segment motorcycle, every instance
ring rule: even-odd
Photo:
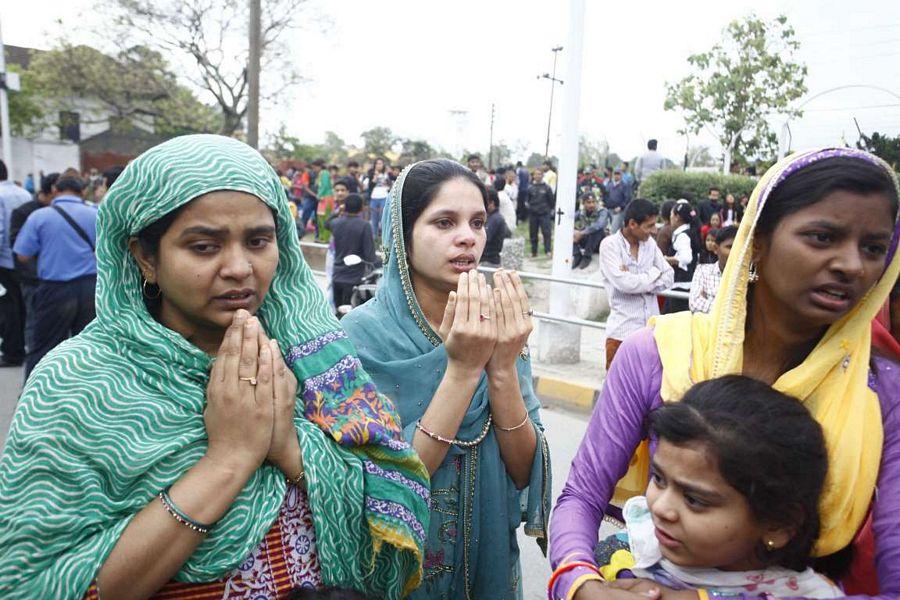
[[[342,262],[347,266],[354,266],[365,263],[370,269],[352,289],[350,304],[345,304],[337,307],[338,318],[341,318],[355,308],[374,298],[380,280],[383,275],[383,268],[377,266],[373,263],[364,260],[356,254],[351,254],[344,257]]]

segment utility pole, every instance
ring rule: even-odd
[[[549,159],[549,146],[551,127],[553,105],[555,86],[558,83],[563,86],[563,81],[556,78],[556,72],[558,53],[563,50],[563,46],[558,46],[551,49],[554,54],[554,57],[552,75],[548,73],[544,73],[536,78],[541,79],[547,79],[551,81],[550,103],[549,108],[547,132],[544,158]]]
[[[248,119],[247,142],[252,148],[258,148],[259,124],[260,67],[261,47],[261,0],[250,0],[249,37],[249,58],[247,70],[248,78]]]
[[[493,134],[495,115],[495,105],[493,102],[491,108],[490,132],[489,151],[488,155],[489,159],[488,169],[490,170],[493,169]]]
[[[554,278],[571,277],[571,263],[573,239],[575,201],[577,192],[578,142],[583,51],[585,0],[569,0],[569,20],[568,24],[566,77],[570,84],[563,97],[562,132],[557,190],[557,210],[553,241],[552,274]],[[539,331],[539,358],[551,364],[566,364],[577,363],[580,359],[581,330],[579,325],[542,322]],[[573,313],[571,286],[564,283],[553,282],[550,291],[550,315],[570,317]],[[554,48],[555,56],[562,47]]]
[[[11,132],[9,118],[9,114],[7,84],[7,77],[5,59],[5,47],[2,40],[2,29],[0,29],[0,77],[2,77],[2,82],[0,82],[0,128],[2,128],[2,156],[12,181],[13,166],[12,161],[11,138]]]

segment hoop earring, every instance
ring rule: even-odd
[[[161,295],[161,291],[157,285],[156,288],[156,295],[150,295],[147,290],[148,290],[148,285],[156,285],[154,284],[150,284],[145,278],[142,283],[142,295],[146,298],[152,300],[158,299]]]
[[[759,279],[759,275],[756,263],[751,262],[749,268],[748,279],[748,283],[756,283]]]

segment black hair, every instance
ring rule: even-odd
[[[40,183],[40,190],[43,194],[48,195],[52,193],[53,187],[56,183],[60,176],[60,173],[56,172],[53,172],[42,177]]]
[[[721,193],[721,189],[719,187],[715,186],[711,186],[708,190],[708,193],[712,193],[713,191],[717,191]]]
[[[479,154],[469,154],[466,160],[468,162],[474,160],[481,160],[481,158]]]
[[[666,223],[668,223],[671,215],[672,209],[675,205],[676,201],[671,199],[667,199],[661,204],[660,209],[660,215]]]
[[[580,194],[579,201],[583,202],[588,200],[596,202],[596,198],[593,193],[589,192],[585,192],[585,193]]]
[[[344,203],[345,211],[349,214],[356,214],[362,211],[363,203],[362,197],[357,194],[350,194],[345,198]]]
[[[655,204],[647,199],[638,198],[633,200],[626,206],[623,217],[623,222],[626,227],[632,219],[640,225],[650,217],[654,217],[658,215],[658,210]]]
[[[6,181],[8,178],[8,170],[6,165],[4,161],[0,159],[0,181]]]
[[[690,203],[686,201],[679,201],[672,207],[672,212],[677,215],[683,222],[689,226],[689,236],[694,256],[697,256],[705,246],[700,238],[700,233],[699,220],[694,209]]]
[[[647,148],[652,151],[656,150],[658,145],[658,141],[655,139],[650,139],[647,144]]]
[[[84,184],[81,179],[70,176],[61,176],[55,183],[56,190],[60,192],[67,191],[80,195],[84,188]]]
[[[369,597],[362,593],[353,589],[330,587],[319,590],[298,587],[290,590],[283,600],[369,600]]]
[[[875,194],[883,194],[888,198],[891,209],[891,221],[896,220],[898,208],[898,196],[893,180],[883,168],[866,160],[844,157],[833,157],[820,160],[801,169],[777,185],[771,193],[758,219],[757,229],[760,234],[767,235],[773,232],[782,219],[802,209],[817,203],[835,191],[846,191],[864,195]],[[848,207],[848,211],[852,211],[853,207]]]
[[[121,174],[124,170],[124,166],[114,166],[105,170],[102,174],[107,188],[111,187],[116,180]]]
[[[358,168],[360,166],[358,162],[354,160],[352,160],[348,162],[347,165],[348,168],[352,167],[356,167]]]
[[[828,466],[823,430],[801,402],[757,380],[739,375],[729,375],[696,384],[690,388],[680,402],[667,403],[651,412],[648,418],[651,435],[680,447],[698,443],[703,444],[717,464],[721,476],[746,499],[753,515],[760,522],[794,529],[794,535],[784,547],[769,551],[761,541],[755,552],[762,563],[803,571],[810,563],[810,554],[820,529],[818,506]]]
[[[421,214],[427,208],[439,191],[442,185],[448,181],[457,178],[463,179],[475,186],[481,194],[486,210],[488,198],[488,191],[482,182],[471,170],[457,162],[447,159],[430,159],[418,163],[407,172],[401,199],[403,232],[408,252],[410,247],[413,227]]]
[[[717,245],[721,245],[727,241],[735,239],[737,234],[738,228],[732,225],[717,230],[716,234],[715,239]]]
[[[517,169],[518,167],[522,167],[523,165],[522,161],[517,161],[516,165]]]
[[[325,160],[321,158],[317,158],[319,159],[315,159],[312,163],[312,165],[317,166],[323,168],[325,167]]]
[[[486,187],[486,198],[485,207],[491,204],[493,204],[495,208],[499,207],[499,198],[498,191],[493,187]]]
[[[348,189],[349,191],[349,186],[347,180],[344,178],[339,178],[334,182],[333,187],[340,185]]]

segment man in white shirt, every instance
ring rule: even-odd
[[[638,158],[634,170],[635,177],[638,183],[644,181],[650,174],[663,168],[663,163],[664,159],[662,155],[657,152],[657,139],[650,139],[647,145],[648,151]]]
[[[616,233],[605,238],[600,246],[600,268],[608,295],[611,309],[606,328],[606,367],[608,371],[615,354],[622,342],[628,335],[645,326],[649,318],[660,314],[656,294],[671,287],[674,281],[674,272],[657,246],[652,236],[655,231],[658,209],[653,203],[644,199],[635,199],[625,209],[622,228]]]

